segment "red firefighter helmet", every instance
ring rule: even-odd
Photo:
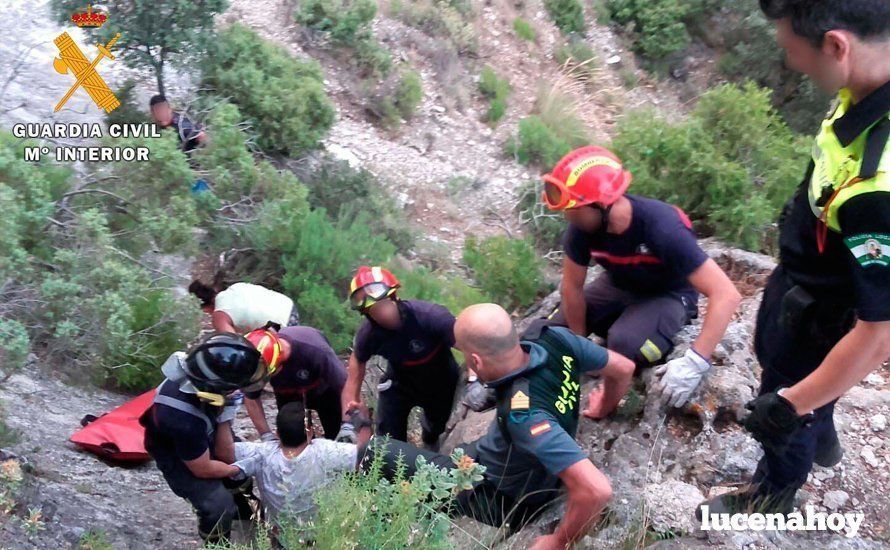
[[[542,176],[545,185],[542,200],[551,210],[565,210],[596,203],[605,206],[613,204],[625,193],[632,179],[631,174],[625,170],[617,156],[607,149],[596,146],[588,146],[571,151],[559,161],[550,173]]]
[[[360,266],[351,281],[349,298],[351,306],[355,309],[361,311],[366,309],[375,303],[389,297],[394,296],[400,284],[396,277],[388,270],[379,266]]]
[[[260,353],[262,361],[267,365],[268,372],[271,377],[279,372],[281,350],[281,344],[280,339],[275,331],[268,328],[262,328],[251,331],[245,337]]]

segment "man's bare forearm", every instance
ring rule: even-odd
[[[860,321],[829,353],[819,367],[804,379],[786,390],[782,395],[791,402],[800,414],[805,414],[838,398],[858,383],[868,374],[887,360],[890,355],[890,321],[877,323],[868,323]]]
[[[740,297],[736,291],[728,295],[709,297],[708,304],[701,331],[692,346],[696,353],[709,360],[717,346],[722,338],[740,302]]]
[[[563,288],[561,292],[561,303],[560,308],[567,324],[569,329],[581,336],[587,336],[586,328],[586,303],[584,298],[583,289],[573,288]]]
[[[268,423],[262,403],[261,398],[253,399],[245,398],[244,402],[247,413],[259,434],[262,435],[271,431],[271,429]]]

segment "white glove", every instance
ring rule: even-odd
[[[690,348],[683,356],[672,360],[656,369],[655,374],[663,376],[658,386],[660,390],[662,402],[672,407],[680,407],[684,405],[700,382],[703,376],[711,367],[710,362]]]
[[[274,441],[278,440],[278,438],[274,432],[270,431],[260,435],[260,440],[263,442],[267,442]]]
[[[358,439],[354,425],[350,422],[346,421],[341,424],[341,428],[337,435],[335,439],[336,442],[357,444]]]

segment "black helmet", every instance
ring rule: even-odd
[[[185,361],[185,369],[189,380],[199,391],[220,394],[225,394],[240,389],[256,386],[262,387],[268,377],[268,372],[259,352],[247,339],[240,335],[232,333],[214,333],[190,350]]]

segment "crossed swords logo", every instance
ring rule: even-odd
[[[83,86],[99,108],[109,113],[120,105],[119,101],[95,69],[103,57],[113,61],[115,57],[110,50],[122,35],[118,32],[106,45],[96,44],[99,52],[95,59],[89,62],[73,39],[65,32],[54,40],[60,52],[60,57],[54,58],[53,65],[56,71],[63,75],[70,72],[76,77],[76,81],[54,108],[54,112],[58,112],[65,104],[79,87]]]

